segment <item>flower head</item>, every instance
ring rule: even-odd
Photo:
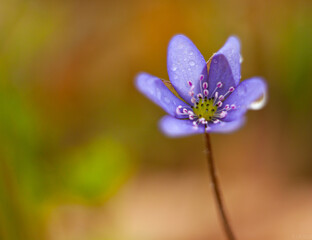
[[[232,36],[227,41],[223,47],[206,62],[203,56],[192,42],[186,36],[180,35],[176,35],[171,40],[168,47],[167,66],[170,82],[162,80],[146,73],[139,73],[136,79],[136,85],[139,90],[154,102],[164,109],[169,115],[162,118],[159,125],[161,130],[167,135],[174,137],[207,132],[222,132],[224,133],[234,131],[243,125],[245,112],[249,109],[259,109],[264,105],[267,87],[265,81],[258,77],[251,78],[240,83],[240,66],[241,62],[240,45],[238,38]],[[255,101],[262,97],[262,101],[255,102]]]

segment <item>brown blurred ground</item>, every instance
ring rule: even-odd
[[[269,85],[269,104],[263,111],[248,113],[247,125],[238,132],[230,135],[213,135],[212,140],[220,178],[228,211],[239,239],[305,239],[312,239],[312,195],[311,120],[312,59],[311,40],[312,34],[311,1],[250,1],[244,0],[226,1],[32,1],[0,1],[0,219],[0,239],[98,240],[149,239],[224,239],[209,186],[201,136],[176,139],[167,139],[157,130],[157,122],[165,113],[137,92],[133,83],[136,72],[145,71],[166,79],[166,50],[168,42],[174,34],[182,33],[191,38],[207,59],[222,46],[229,35],[234,34],[241,38],[244,61],[242,65],[242,80],[257,75],[265,77]]]

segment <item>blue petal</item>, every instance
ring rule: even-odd
[[[165,116],[160,120],[159,125],[160,128],[164,134],[170,137],[179,137],[191,135],[196,134],[202,134],[206,131],[203,125],[199,125],[197,129],[193,127],[192,122],[193,121],[187,120],[182,120],[169,116]],[[208,132],[217,133],[229,133],[234,131],[240,128],[244,123],[244,118],[243,118],[238,119],[238,120],[230,122],[224,122],[216,124],[209,124],[209,128]]]
[[[193,127],[192,122],[191,120],[182,120],[169,116],[165,116],[160,120],[159,125],[160,128],[162,132],[166,135],[170,137],[177,137],[188,136],[188,135],[204,133],[204,126],[202,125],[197,128],[197,129]]]
[[[185,36],[181,35],[175,35],[171,40],[168,47],[167,62],[167,67],[169,78],[173,86],[180,96],[187,102],[191,105],[191,98],[189,94],[190,88],[187,81],[191,81],[194,86],[194,94],[201,93],[200,88],[199,80],[201,75],[205,76],[204,77],[203,81],[207,81],[207,67],[205,59],[190,39]]]
[[[213,55],[210,66],[208,79],[209,87],[208,89],[211,94],[214,91],[218,82],[223,82],[223,87],[217,90],[219,95],[223,95],[227,92],[230,87],[236,87],[240,80],[240,43],[238,38],[232,36],[227,40],[225,44],[217,53]]]
[[[210,125],[209,124],[210,128],[208,131],[208,132],[215,133],[229,133],[237,130],[244,125],[245,121],[245,118],[243,117],[234,121],[228,122],[223,122],[215,124]]]
[[[140,91],[155,103],[161,107],[169,114],[173,116],[176,116],[176,108],[180,105],[184,106],[187,104],[186,103],[176,97],[165,85],[160,79],[156,77],[146,73],[141,73],[137,75],[136,80],[136,86],[139,91]]]
[[[230,37],[229,37],[225,44],[217,53],[218,54],[223,54],[226,58],[230,66],[233,76],[235,83],[235,85],[238,85],[239,82],[241,77],[241,72],[240,65],[241,67],[240,60],[241,57],[240,52],[240,41],[237,37],[233,36],[232,36]]]
[[[251,104],[266,94],[267,89],[267,85],[263,79],[258,77],[255,77],[244,81],[240,83],[232,94],[224,101],[223,105],[229,104],[230,105],[234,104],[237,108],[235,110],[231,110],[229,111],[227,116],[222,120],[225,121],[232,121],[241,117],[248,109]]]

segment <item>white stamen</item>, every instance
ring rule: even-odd
[[[230,87],[228,91],[231,92],[232,92],[236,89],[234,87]]]
[[[221,120],[217,119],[212,122],[215,124],[216,124],[220,122],[220,121]]]
[[[192,120],[194,120],[194,116],[193,115],[189,115],[189,119]]]
[[[200,92],[198,95],[197,93],[197,98],[203,98],[203,96]]]
[[[176,109],[176,111],[177,115],[183,114],[181,112],[182,106],[180,104]]]
[[[220,118],[223,118],[227,116],[227,111],[223,111],[219,114]]]
[[[205,90],[203,92],[206,97],[207,97],[209,93],[207,89],[203,89]]]
[[[193,97],[192,96],[191,101],[193,104],[196,103],[196,99]]]
[[[201,118],[199,119],[199,123],[200,123],[204,124],[205,120],[205,118]]]
[[[223,85],[223,83],[222,82],[218,82],[217,84],[217,88],[221,88]]]
[[[192,91],[190,91],[189,94],[192,98],[194,96],[194,92]]]
[[[219,98],[220,101],[223,101],[224,100],[224,96],[222,95],[220,95]]]
[[[231,109],[236,109],[236,105],[234,104],[232,104],[231,107]]]
[[[214,106],[218,98],[218,92],[216,92],[214,98],[215,98],[213,104]]]
[[[217,104],[218,107],[221,107],[222,106],[222,102],[220,100]]]
[[[184,115],[185,114],[189,113],[188,112],[188,111],[185,107],[183,110]]]
[[[208,83],[206,82],[203,83],[203,88],[206,89],[208,88]]]

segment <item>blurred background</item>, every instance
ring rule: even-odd
[[[230,135],[212,135],[212,144],[227,210],[238,238],[259,240],[296,239],[312,240],[312,158],[311,153],[312,131],[311,121],[312,57],[311,43],[312,33],[312,1],[306,0],[172,1],[122,0],[118,1],[0,0],[0,239],[9,240],[191,240],[224,239],[210,186],[202,136],[173,139],[167,138],[158,131],[157,122],[165,113],[134,89],[134,77],[141,70],[168,80],[166,65],[167,44],[173,35],[182,33],[190,37],[207,59],[220,48],[232,33],[240,37],[242,44],[242,80],[257,75],[265,77],[269,85],[269,102],[265,109],[258,112],[247,112],[248,121],[243,129]]]

